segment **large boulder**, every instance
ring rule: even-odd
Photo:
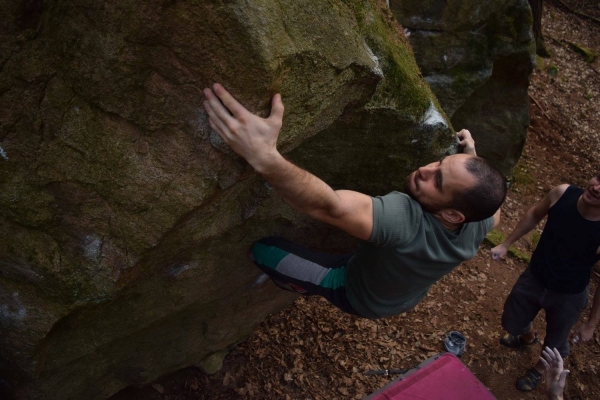
[[[221,82],[251,110],[266,115],[272,94],[280,91],[287,107],[279,144],[283,152],[336,187],[362,190],[374,195],[401,188],[404,175],[417,166],[455,150],[455,137],[446,116],[420,74],[405,36],[383,1],[311,1],[307,0],[213,1],[179,1],[17,0],[0,4],[0,192],[0,387],[21,399],[103,399],[130,384],[143,384],[165,373],[194,364],[213,370],[227,349],[244,339],[265,316],[289,304],[293,296],[264,283],[246,255],[250,245],[260,237],[280,233],[308,244],[341,249],[350,245],[350,239],[300,216],[284,204],[263,181],[210,130],[202,105],[201,89],[215,81]]]
[[[535,43],[532,33],[532,18],[528,0],[390,0],[390,6],[400,23],[410,31],[410,41],[413,47],[416,59],[425,79],[430,85],[456,129],[468,128],[476,140],[478,153],[493,162],[506,176],[510,174],[522,151],[529,122],[527,89],[535,58]]]

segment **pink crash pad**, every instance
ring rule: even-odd
[[[431,357],[416,368],[390,383],[383,388],[367,397],[368,400],[468,400],[491,400],[496,398],[489,391],[470,371],[460,360],[450,353],[445,353]]]

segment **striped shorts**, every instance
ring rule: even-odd
[[[299,245],[280,237],[267,237],[256,242],[252,247],[251,256],[255,264],[270,277],[279,286],[296,291],[302,294],[312,294],[321,296],[343,311],[355,315],[359,315],[349,303],[344,285],[345,281],[346,266],[353,254],[332,254],[315,251]]]

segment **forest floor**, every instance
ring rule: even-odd
[[[502,261],[491,261],[489,243],[484,243],[475,258],[463,264],[436,284],[414,310],[396,317],[373,321],[346,315],[318,297],[300,297],[288,308],[264,321],[251,336],[228,354],[220,371],[210,376],[192,367],[177,372],[142,388],[128,388],[113,396],[113,400],[247,399],[360,399],[389,383],[395,376],[367,376],[365,371],[391,368],[410,369],[431,356],[443,351],[443,341],[448,331],[457,330],[467,336],[467,349],[461,360],[498,399],[544,399],[544,384],[529,394],[515,390],[514,381],[539,358],[541,344],[518,350],[509,350],[499,345],[498,340],[503,333],[500,322],[503,303],[526,263],[513,255]],[[584,186],[589,179],[600,171],[600,58],[588,64],[569,42],[600,51],[600,24],[576,15],[554,2],[546,2],[543,23],[547,46],[554,55],[549,59],[539,59],[530,86],[530,111],[531,121],[523,154],[515,170],[499,229],[506,236],[526,210],[544,197],[551,188],[562,183]],[[596,330],[593,340],[586,344],[574,346],[565,364],[570,370],[566,391],[566,399],[600,399],[600,331]],[[597,1],[564,1],[595,17],[600,19],[600,6]],[[541,227],[515,244],[523,253],[530,254],[539,238]],[[544,312],[535,320],[535,328],[543,339],[545,329]],[[600,271],[596,265],[592,280],[592,295],[600,280]]]

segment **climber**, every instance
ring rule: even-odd
[[[430,286],[462,262],[473,257],[487,232],[499,223],[499,208],[506,195],[506,186],[503,176],[485,160],[476,156],[474,142],[467,129],[457,133],[464,154],[451,155],[418,169],[405,178],[405,194],[395,191],[383,196],[372,197],[350,190],[334,190],[317,177],[287,161],[278,151],[276,145],[284,111],[280,94],[273,95],[270,116],[264,119],[251,113],[241,105],[218,83],[211,88],[204,89],[204,107],[208,114],[210,125],[236,153],[243,157],[293,208],[317,220],[331,224],[363,240],[355,255],[337,255],[317,252],[275,236],[260,240],[252,247],[251,256],[256,264],[280,286],[299,293],[321,295],[345,312],[372,319],[396,315],[412,309],[427,292]]]

